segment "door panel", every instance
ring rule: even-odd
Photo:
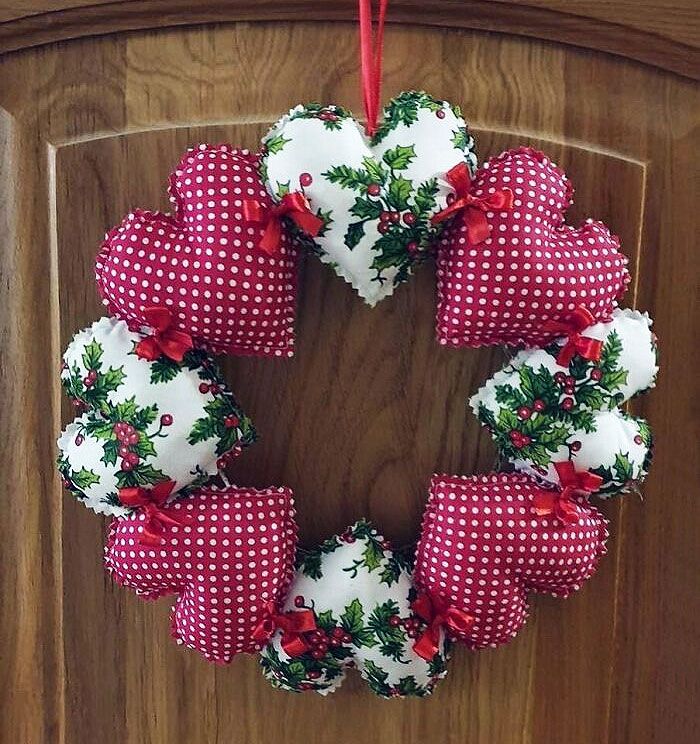
[[[53,466],[55,432],[71,415],[58,387],[58,359],[72,333],[101,314],[91,268],[103,233],[133,206],[166,209],[165,179],[188,143],[228,141],[253,148],[270,123],[299,100],[337,101],[360,113],[354,24],[239,23],[76,40],[5,56],[0,67],[0,221],[3,306],[1,384],[14,434],[0,449],[8,529],[0,547],[3,569],[2,654],[7,710],[1,721],[10,741],[215,742],[418,741],[506,743],[688,741],[696,715],[689,703],[700,666],[692,621],[700,609],[694,585],[699,567],[694,527],[698,518],[693,411],[697,262],[692,259],[697,210],[689,176],[697,139],[697,87],[688,80],[628,60],[541,41],[467,31],[392,25],[385,42],[385,98],[405,88],[422,88],[461,105],[476,135],[481,159],[519,142],[543,148],[565,168],[577,189],[571,222],[595,215],[621,236],[633,277],[625,304],[650,310],[662,341],[663,371],[657,390],[634,407],[649,419],[660,443],[642,503],[633,497],[603,505],[612,523],[609,553],[594,580],[566,603],[537,597],[528,626],[509,647],[474,654],[458,648],[447,676],[431,699],[392,704],[373,698],[355,678],[329,699],[273,692],[250,657],[216,669],[169,641],[166,600],[149,605],[113,585],[100,566],[104,523],[61,491]],[[230,477],[239,484],[288,483],[296,493],[302,544],[311,545],[364,514],[400,545],[415,539],[431,472],[485,472],[493,467],[495,451],[464,405],[467,397],[503,359],[500,350],[446,351],[433,342],[434,272],[426,265],[394,296],[370,311],[328,268],[308,257],[302,266],[296,359],[290,360],[226,359],[225,375],[263,435],[260,442],[230,468]]]

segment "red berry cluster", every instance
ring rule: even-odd
[[[318,116],[319,119],[325,121],[337,121],[341,118],[337,114],[327,111],[321,111]]]
[[[401,618],[397,615],[392,615],[388,621],[389,625],[393,627],[403,627],[406,632],[406,635],[410,638],[416,638],[420,633],[423,624],[421,620],[416,617]]]
[[[131,446],[136,445],[140,440],[140,435],[132,425],[124,421],[120,421],[115,424],[113,428],[114,433],[120,444],[118,448],[118,453],[122,459],[120,465],[120,469],[127,472],[133,470],[140,462],[140,458],[138,454],[132,451]]]
[[[220,386],[214,383],[210,384],[203,382],[199,384],[199,393],[205,394],[210,392],[213,394],[217,394],[221,392]]]
[[[86,375],[83,379],[83,383],[86,388],[90,388],[94,385],[97,380],[98,374],[96,370],[90,368]]]

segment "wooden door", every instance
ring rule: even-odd
[[[594,580],[567,602],[536,598],[530,623],[513,643],[496,651],[456,650],[448,677],[428,701],[387,702],[375,698],[354,678],[329,699],[276,692],[263,680],[253,657],[217,669],[169,642],[166,601],[148,605],[112,584],[100,567],[104,523],[62,492],[53,467],[55,435],[70,414],[58,386],[58,359],[72,333],[101,314],[92,276],[93,258],[104,231],[133,206],[166,208],[165,178],[188,142],[225,140],[253,148],[270,122],[301,100],[339,102],[360,112],[354,2],[16,2],[0,11],[0,270],[1,497],[3,506],[1,675],[3,684],[0,729],[8,743],[287,742],[439,742],[503,744],[678,743],[697,741],[700,492],[697,467],[698,263],[697,257],[698,15],[694,2],[610,3],[540,0],[533,2],[393,2],[385,46],[385,97],[407,88],[422,88],[461,105],[478,139],[481,159],[519,142],[543,148],[567,170],[577,189],[572,221],[591,215],[608,222],[630,257],[633,278],[625,303],[651,311],[663,346],[659,387],[634,405],[652,423],[658,443],[643,501],[630,496],[603,506],[613,525],[608,554]],[[325,267],[308,258],[302,268],[297,355],[293,361],[227,359],[227,377],[264,436],[230,471],[240,484],[289,484],[297,497],[302,543],[312,544],[365,514],[400,544],[416,538],[430,473],[487,471],[494,465],[491,444],[465,407],[465,399],[501,360],[498,350],[446,351],[433,341],[434,273],[427,265],[393,297],[371,311]]]

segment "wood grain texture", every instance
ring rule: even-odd
[[[624,56],[696,79],[700,78],[700,16],[695,0],[617,0],[509,0],[392,0],[388,21],[452,28],[476,29],[550,40]],[[357,16],[356,0],[205,0],[193,3],[189,0],[102,0],[17,0],[0,11],[0,52],[14,51],[52,42],[111,33],[207,23],[243,21],[326,21],[355,20]]]
[[[678,743],[693,742],[698,725],[698,577],[697,366],[697,185],[691,181],[698,142],[698,89],[688,80],[615,57],[527,39],[456,30],[392,27],[386,38],[385,94],[417,86],[462,105],[475,130],[482,158],[520,141],[544,148],[567,170],[577,188],[572,222],[589,215],[608,221],[632,259],[633,282],[626,302],[651,311],[662,343],[663,372],[657,390],[634,405],[651,423],[659,441],[643,504],[632,497],[603,506],[613,523],[609,552],[594,580],[566,602],[537,598],[529,625],[510,646],[476,654],[458,648],[447,677],[430,700],[390,703],[376,699],[354,678],[329,699],[278,693],[269,688],[251,657],[217,669],[175,646],[168,637],[167,602],[148,604],[112,584],[100,566],[104,523],[62,492],[53,468],[55,431],[71,415],[58,389],[58,359],[71,334],[101,313],[92,277],[92,261],[104,231],[133,206],[166,208],[165,178],[188,142],[229,140],[253,148],[269,122],[300,100],[335,101],[360,111],[354,27],[347,24],[240,23],[88,39],[13,54],[0,61],[0,293],[2,423],[13,434],[0,439],[1,496],[7,521],[0,549],[2,565],[0,740],[33,743],[125,742],[346,743],[355,741],[502,744]],[[264,437],[232,466],[231,477],[243,484],[287,483],[295,489],[303,544],[312,544],[364,513],[399,543],[415,538],[431,471],[482,472],[493,467],[493,448],[465,407],[465,399],[501,360],[498,350],[447,351],[433,342],[434,275],[427,265],[392,298],[370,311],[328,268],[309,258],[302,267],[297,356],[294,360],[227,359],[225,374]]]

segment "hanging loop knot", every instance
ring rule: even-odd
[[[563,523],[573,525],[578,523],[580,518],[580,510],[574,499],[578,496],[588,496],[599,488],[603,481],[601,477],[588,471],[576,471],[572,461],[568,460],[554,463],[560,482],[560,491],[541,490],[533,497],[533,505],[536,512],[539,516],[552,514]]]
[[[474,622],[474,618],[465,612],[449,605],[440,597],[423,591],[411,604],[411,610],[426,623],[427,627],[413,645],[413,649],[417,655],[427,661],[431,661],[439,649],[440,635],[440,630],[443,626],[453,633],[458,634],[468,631]]]
[[[568,367],[571,361],[576,354],[591,361],[598,361],[601,356],[603,341],[580,335],[582,331],[596,322],[595,318],[588,309],[580,304],[565,321],[549,320],[544,323],[543,330],[549,333],[567,337],[567,341],[560,350],[556,360],[560,366]]]
[[[154,361],[163,355],[177,362],[182,362],[186,352],[193,348],[192,338],[188,333],[172,328],[173,319],[171,313],[167,308],[156,306],[143,308],[143,314],[147,323],[154,331],[152,335],[147,336],[136,345],[135,351],[138,356],[149,361]]]
[[[191,521],[189,515],[180,515],[173,511],[164,507],[175,485],[173,480],[166,480],[158,483],[151,488],[135,487],[127,487],[119,489],[119,499],[122,505],[137,510],[145,516],[141,529],[139,542],[146,545],[160,545],[167,526],[182,526],[187,524]]]
[[[278,205],[265,206],[258,200],[249,199],[243,202],[243,214],[246,221],[264,224],[264,232],[258,247],[270,256],[277,254],[282,234],[282,218],[286,217],[292,220],[302,231],[313,237],[317,236],[323,225],[323,220],[313,213],[306,197],[302,192],[292,192],[284,195]]]
[[[255,641],[262,643],[266,643],[278,629],[282,631],[281,646],[288,657],[299,657],[308,651],[310,647],[302,635],[317,629],[314,611],[309,609],[293,610],[282,613],[278,612],[275,603],[271,601],[264,607],[264,616],[253,632],[252,636]]]
[[[503,188],[485,196],[476,196],[471,193],[472,181],[467,164],[463,162],[457,164],[447,172],[446,179],[454,189],[455,198],[447,207],[436,214],[431,219],[431,223],[436,224],[440,223],[459,213],[463,224],[466,228],[470,245],[478,245],[489,237],[492,229],[488,221],[485,213],[489,211],[503,211],[510,210],[513,205],[513,192],[508,188]]]

